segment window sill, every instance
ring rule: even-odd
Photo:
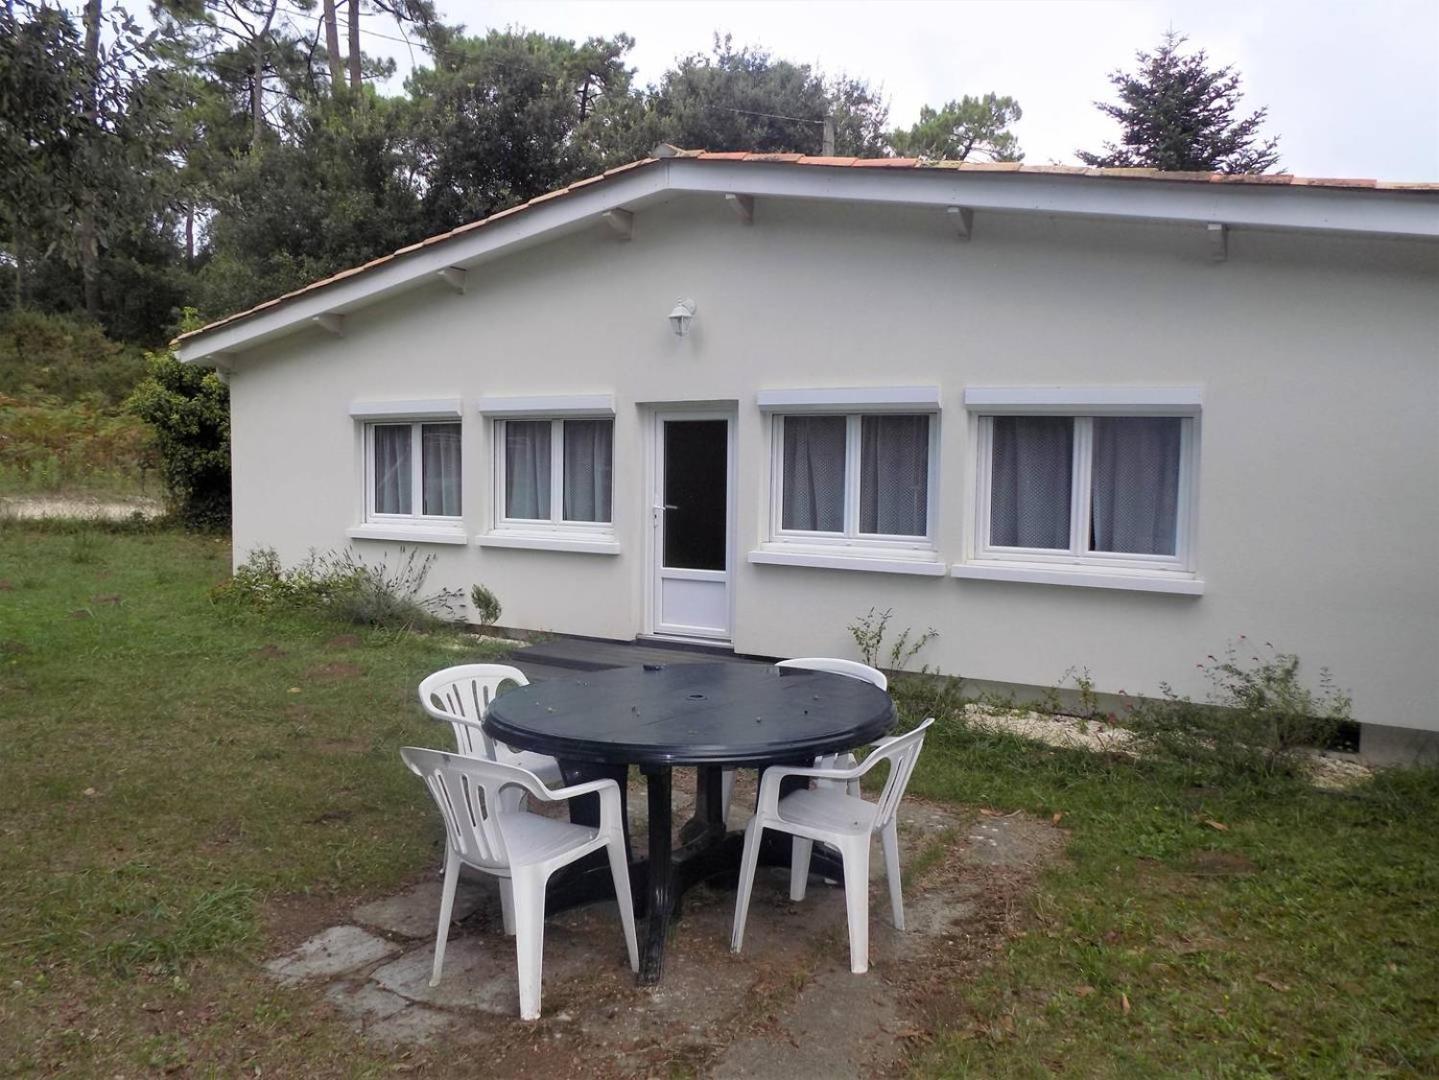
[[[367,524],[348,529],[346,535],[354,539],[462,545],[468,543],[468,535],[462,527],[439,527]]]
[[[482,547],[490,547],[579,553],[601,555],[619,555],[621,550],[618,541],[596,538],[570,537],[516,533],[491,532],[475,537],[475,545]]]
[[[1198,596],[1204,594],[1205,582],[1195,576],[1177,572],[1112,570],[1100,568],[1043,566],[993,562],[973,561],[954,564],[950,572],[955,578],[1060,585]]]
[[[910,549],[878,550],[873,554],[854,554],[853,549],[836,547],[835,551],[825,551],[814,548],[793,549],[785,545],[765,545],[748,553],[748,562],[756,564],[792,566],[928,576],[942,576],[946,569],[945,563],[937,560],[933,551]]]

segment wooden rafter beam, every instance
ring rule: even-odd
[[[627,241],[632,239],[633,233],[634,213],[618,208],[603,212],[601,216],[617,235],[619,239]]]
[[[974,212],[972,208],[959,206],[949,206],[946,211],[955,230],[957,239],[966,242],[972,238]]]
[[[752,225],[754,218],[754,200],[753,196],[734,193],[726,193],[725,197],[726,201],[734,211],[741,222],[746,225]]]
[[[454,267],[446,267],[437,271],[436,276],[455,292],[459,294],[465,293],[467,272],[463,269]]]

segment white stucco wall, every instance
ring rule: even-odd
[[[466,529],[482,533],[491,521],[489,429],[472,405],[478,395],[614,393],[617,556],[436,545],[435,585],[492,587],[510,626],[625,639],[645,630],[646,531],[650,528],[641,401],[729,400],[738,403],[738,493],[734,644],[741,653],[854,655],[846,625],[872,606],[894,608],[893,626],[934,626],[941,634],[921,658],[951,674],[1030,685],[1053,685],[1070,667],[1088,667],[1100,691],[1156,692],[1161,681],[1198,694],[1196,663],[1240,634],[1298,653],[1309,667],[1330,666],[1363,721],[1439,730],[1439,255],[1422,243],[1234,231],[1227,263],[1211,263],[1202,229],[982,214],[970,244],[957,243],[945,215],[925,210],[760,201],[754,227],[741,226],[722,200],[686,196],[640,213],[629,244],[602,225],[472,270],[464,296],[437,284],[349,315],[342,339],[311,330],[240,355],[232,379],[236,557],[269,545],[293,562],[311,548],[340,547],[362,511],[355,400],[463,397]],[[761,387],[939,385],[943,394],[936,537],[943,560],[963,558],[965,495],[973,479],[963,392],[965,386],[1203,385],[1197,565],[1207,591],[1199,597],[759,565],[744,561],[767,527],[769,469],[766,421],[754,404]],[[678,295],[694,296],[700,309],[690,338],[676,339],[663,318]],[[370,557],[396,545],[354,541]]]

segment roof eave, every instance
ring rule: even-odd
[[[668,193],[741,193],[754,197],[881,203],[1162,222],[1421,239],[1439,239],[1439,218],[1432,195],[1403,191],[1128,178],[1119,181],[1104,176],[937,168],[852,168],[842,164],[795,167],[792,162],[721,159],[700,160],[682,156],[648,162],[651,167],[607,175],[602,182],[585,182],[398,254],[177,340],[176,349],[181,361],[230,367],[234,354],[309,326],[322,317],[344,314],[436,279],[442,270],[472,266],[555,235],[585,227],[609,210],[636,209]]]

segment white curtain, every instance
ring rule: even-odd
[[[411,455],[411,425],[374,425],[372,431],[374,462],[374,511],[381,514],[412,514],[411,487],[412,474]]]
[[[1091,549],[1096,551],[1169,555],[1175,555],[1182,420],[1178,418],[1097,418],[1093,420],[1093,460]]]
[[[783,421],[782,528],[796,530],[841,532],[844,527],[846,420],[845,416],[786,416]]]
[[[611,522],[613,433],[613,421],[609,419],[578,419],[563,421],[563,518],[568,521]]]
[[[422,424],[422,461],[423,515],[460,516],[461,464],[461,424]]]
[[[505,516],[509,518],[548,520],[551,516],[551,421],[505,421],[504,426],[505,452],[505,479],[506,497]]]
[[[1070,510],[1073,451],[1073,419],[1068,417],[1025,416],[993,417],[990,544],[997,546],[1068,550],[1070,546]]]
[[[926,535],[929,434],[930,418],[926,415],[897,415],[893,416],[863,416],[861,421],[860,470],[860,533],[920,536]]]

